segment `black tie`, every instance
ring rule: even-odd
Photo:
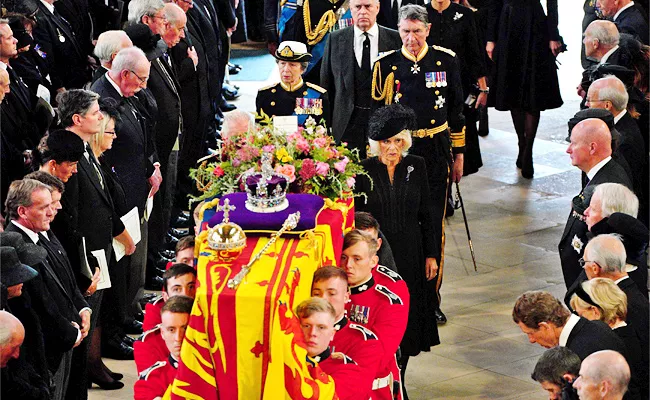
[[[365,72],[369,72],[371,67],[370,62],[370,43],[369,34],[366,32],[364,32],[365,39],[363,43],[363,47],[361,63],[361,69]]]
[[[390,28],[395,28],[397,27],[398,15],[398,11],[399,9],[398,4],[398,0],[393,0],[391,8],[391,19],[390,24],[391,24]]]

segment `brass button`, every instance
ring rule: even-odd
[[[272,89],[271,92],[272,93],[276,93],[276,89]]]
[[[271,104],[271,106],[275,106],[276,103],[273,101],[269,104]]]
[[[430,121],[432,125],[435,124],[436,120],[435,122],[435,119],[433,119]]]
[[[433,109],[438,110],[439,107],[437,105],[433,107],[435,108]],[[272,105],[273,105],[273,104],[272,103]]]
[[[392,70],[397,70],[397,66],[392,66]]]
[[[436,65],[440,66],[442,64],[440,63],[442,62],[438,61],[437,60]]]
[[[306,96],[308,93],[307,91],[304,91],[303,94],[304,95]]]
[[[435,95],[439,95],[440,94],[439,90],[436,90],[435,93]]]

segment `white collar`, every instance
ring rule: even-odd
[[[614,123],[617,124],[620,120],[627,112],[626,108],[625,110],[624,108],[618,115],[614,117]]]
[[[370,37],[374,37],[378,35],[379,31],[377,22],[371,28],[366,31],[369,35]],[[363,36],[364,31],[360,30],[355,24],[354,29],[354,33],[355,37],[358,37]]]
[[[37,233],[26,227],[22,225],[15,220],[10,221],[19,228],[31,239],[34,244],[37,244],[39,240],[39,237]]]
[[[613,327],[612,325],[612,330],[622,327],[628,326],[626,322],[621,320],[622,321],[617,322]]]
[[[50,12],[50,13],[54,14],[55,9],[54,5],[49,3],[44,0],[41,0],[41,2]]]
[[[616,45],[607,52],[604,54],[599,63],[600,64],[605,64],[608,59],[619,47],[619,45]]]
[[[616,21],[617,17],[625,10],[630,7],[634,6],[634,1],[632,1],[625,6],[624,6],[620,9],[617,12],[614,16],[612,20],[615,21]]]
[[[629,276],[627,275],[625,276],[624,276],[616,280],[615,282],[617,285],[622,281],[629,278]]]
[[[109,71],[107,71],[105,75],[110,84],[114,87],[121,97],[125,97],[124,96],[121,90],[117,84],[113,81],[109,74]]]
[[[575,314],[571,314],[569,318],[563,328],[560,335],[559,340],[559,346],[566,347],[569,336],[572,330],[581,318]]]
[[[0,62],[0,69],[2,69],[6,71],[7,69],[7,67],[8,65],[1,61]]]
[[[589,180],[591,181],[597,173],[599,170],[603,168],[605,164],[611,160],[611,156],[609,156],[602,160],[589,170],[586,174]]]

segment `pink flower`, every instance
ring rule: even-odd
[[[349,188],[352,189],[354,188],[356,181],[354,177],[349,177],[348,179],[347,177],[346,183]]]
[[[216,166],[213,171],[213,175],[216,177],[219,177],[224,176],[225,172],[222,168],[221,166]]]
[[[323,137],[319,137],[315,139],[314,138],[313,143],[316,148],[323,148],[327,146],[327,142],[328,142],[327,138]]]
[[[300,130],[297,132],[292,133],[287,136],[287,142],[291,143],[296,142],[300,139],[302,139],[302,135],[299,133],[303,130]]]
[[[306,181],[312,178],[316,173],[315,164],[313,160],[311,159],[305,159],[302,161],[302,165],[299,173],[301,177],[304,181]]]
[[[315,132],[320,135],[327,135],[327,129],[321,125],[319,125],[318,127],[317,125]]]
[[[317,162],[315,167],[317,175],[326,176],[330,169],[329,164],[328,164],[324,162]]]
[[[266,153],[271,153],[275,152],[275,146],[270,144],[262,147],[262,151]]]
[[[239,167],[241,164],[241,160],[237,158],[233,158],[235,159],[232,159],[232,163],[233,167]]]
[[[275,169],[276,172],[284,175],[288,177],[290,183],[295,181],[296,178],[295,173],[295,168],[293,165],[289,164],[279,165],[281,164],[276,164]]]
[[[345,172],[346,166],[349,161],[350,160],[346,157],[343,158],[343,159],[335,163],[334,162],[334,167],[338,172],[343,173]]]
[[[301,137],[296,141],[295,147],[300,151],[305,154],[309,153],[310,148],[309,144],[307,140]]]

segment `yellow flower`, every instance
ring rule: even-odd
[[[276,151],[276,155],[277,159],[284,163],[293,161],[293,158],[288,154],[287,149],[283,147]]]

